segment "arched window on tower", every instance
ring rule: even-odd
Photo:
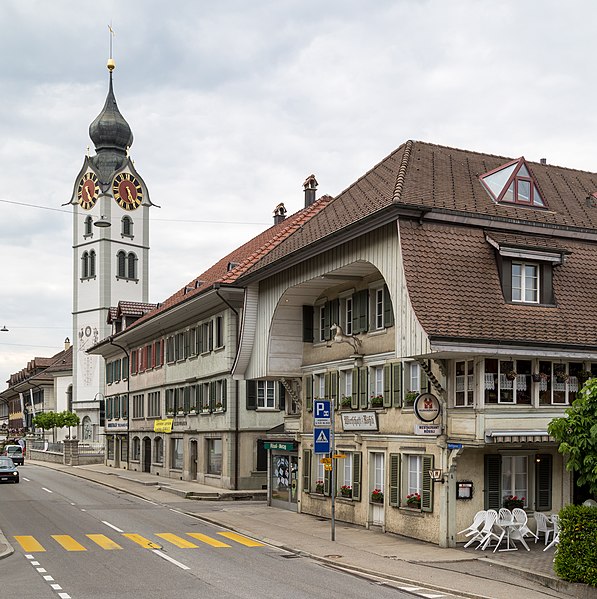
[[[89,272],[88,276],[91,277],[95,277],[96,275],[96,254],[94,250],[89,251],[89,267],[88,272]]]
[[[125,252],[121,250],[117,254],[117,276],[122,278],[126,278],[126,256]]]
[[[85,237],[94,235],[93,234],[92,224],[92,217],[88,215],[85,219],[84,226],[84,235]]]
[[[133,223],[132,219],[128,216],[125,215],[122,219],[122,228],[121,235],[129,237],[133,237]]]
[[[137,279],[137,258],[135,254],[131,252],[128,256],[127,260],[128,264],[127,273],[127,277],[130,279]]]
[[[89,255],[87,251],[84,251],[81,258],[82,264],[82,270],[81,274],[82,278],[88,278],[89,276]]]

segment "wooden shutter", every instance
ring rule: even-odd
[[[329,398],[332,402],[333,408],[338,410],[339,402],[339,375],[338,371],[332,371],[330,374],[330,391]]]
[[[502,507],[501,478],[501,456],[497,455],[485,455],[485,471],[484,508],[498,510]]]
[[[331,397],[331,372],[326,372],[324,375],[324,398],[322,399],[328,399],[328,401]]]
[[[303,492],[307,492],[307,493],[311,491],[311,457],[312,455],[310,450],[303,450],[303,462],[302,466],[303,470]]]
[[[359,404],[360,408],[366,409],[368,406],[368,367],[363,367],[359,369]]]
[[[502,276],[502,286],[504,297],[507,302],[512,302],[512,260],[507,258],[502,260],[502,268],[501,272]]]
[[[393,326],[394,322],[394,314],[393,307],[388,287],[384,285],[383,297],[384,305],[384,326],[387,327]]]
[[[392,407],[392,369],[390,364],[385,364],[383,370],[383,375],[384,379],[383,384],[383,407]]]
[[[422,458],[422,481],[421,504],[421,510],[425,512],[433,512],[433,497],[434,483],[430,475],[429,471],[433,469],[434,463],[434,457],[425,455]]]
[[[278,407],[280,411],[285,411],[285,389],[284,385],[280,382],[278,385],[279,396],[278,403]]]
[[[208,327],[209,333],[208,347],[209,351],[212,351],[214,347],[214,324],[213,320],[210,320],[209,323]]]
[[[400,362],[392,364],[392,403],[394,407],[400,407],[402,404],[402,379],[403,369],[402,364],[403,363]]]
[[[313,409],[313,375],[306,375],[304,379],[304,383],[305,401],[307,411],[311,412]]]
[[[324,470],[324,495],[331,495],[331,470]]]
[[[352,492],[352,499],[360,501],[361,497],[362,465],[362,452],[353,452],[353,469]]]
[[[353,334],[364,332],[367,332],[368,328],[369,295],[368,290],[363,290],[353,294]]]
[[[211,381],[209,384],[209,403],[210,409],[212,412],[215,408],[216,396],[216,385],[217,385],[216,381]]]
[[[329,303],[330,321],[331,325],[340,324],[339,320],[340,312],[340,304],[339,299],[335,299],[330,302]],[[331,339],[331,334],[330,337]]]
[[[246,380],[246,410],[257,410],[257,380]]]
[[[535,496],[536,511],[550,511],[552,508],[552,456],[549,454],[541,454],[536,456],[535,477],[535,483],[536,487]]]
[[[555,304],[553,289],[553,272],[551,264],[546,263],[540,265],[541,274],[540,275],[540,302],[544,304]]]
[[[359,405],[359,397],[358,393],[359,387],[359,372],[358,368],[353,368],[352,373],[352,386],[351,409],[357,409]]]
[[[303,305],[303,342],[308,342],[312,343],[314,340],[314,332],[313,328],[314,320],[314,310],[313,306],[307,305]]]
[[[331,336],[331,325],[333,324],[331,320],[331,303],[327,301],[323,307],[323,339],[330,340]]]
[[[423,369],[421,365],[420,368],[420,389],[421,393],[427,393],[428,391],[428,384],[429,380],[427,375],[425,371]]]
[[[222,387],[221,388],[221,396],[222,410],[226,411],[227,407],[227,381],[228,380],[224,379],[221,382]]]
[[[389,502],[391,506],[398,507],[400,504],[400,454],[391,453],[389,457],[389,464],[390,468],[389,477],[389,483],[390,489]]]

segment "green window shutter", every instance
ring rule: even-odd
[[[324,470],[324,495],[330,496],[331,494],[331,470]]]
[[[361,499],[361,491],[362,469],[362,452],[353,452],[353,462],[352,499],[360,501]]]
[[[213,320],[209,322],[209,345],[208,347],[209,351],[212,351],[214,347],[214,324]]]
[[[420,389],[421,393],[427,393],[428,391],[428,386],[429,380],[427,375],[423,369],[424,368],[420,367]]]
[[[329,398],[332,402],[333,408],[338,410],[339,388],[339,375],[338,371],[332,371],[330,374],[330,391]]]
[[[497,455],[485,455],[485,487],[484,491],[485,499],[484,503],[485,509],[492,509],[499,510],[502,506],[501,477],[501,456]]]
[[[284,385],[280,382],[278,385],[279,394],[278,397],[278,409],[281,411],[285,411],[285,389]]]
[[[223,379],[221,385],[222,383],[221,394],[222,410],[226,411],[227,407],[227,380]]]
[[[541,454],[536,456],[535,483],[536,483],[535,502],[537,511],[550,511],[552,508],[552,456],[549,454]]]
[[[366,409],[368,406],[368,367],[363,367],[359,369],[359,404],[360,408]]]
[[[390,474],[389,472],[390,480],[389,479],[390,492],[389,501],[391,506],[398,507],[400,504],[400,455],[395,453],[389,455],[390,465]]]
[[[306,375],[304,379],[305,402],[307,411],[313,411],[313,375]]]
[[[383,391],[383,407],[392,407],[392,369],[390,364],[385,364],[383,371],[384,380]]]
[[[331,325],[339,324],[340,306],[339,299],[334,299],[329,303],[330,309],[330,321]],[[331,334],[330,337],[331,339]]]
[[[209,384],[209,403],[210,409],[212,412],[215,408],[216,394],[216,381],[211,381]]]
[[[421,505],[421,510],[425,512],[433,512],[433,495],[434,483],[430,475],[429,471],[433,469],[434,461],[434,457],[425,455],[422,459],[422,482]]]
[[[367,332],[368,328],[369,297],[368,290],[363,290],[353,294],[353,334]]]
[[[502,286],[505,300],[508,302],[512,302],[512,259],[502,259]]]
[[[327,399],[327,400],[331,399],[331,373],[327,371],[324,375],[324,398],[322,399]]]
[[[388,287],[384,284],[384,326],[387,327],[393,326],[394,322],[394,314],[393,307]]]
[[[359,372],[358,368],[353,368],[352,373],[352,391],[351,404],[351,408],[357,409],[359,404],[359,397],[358,393],[359,385]]]
[[[312,455],[310,450],[303,450],[303,465],[302,463],[303,471],[303,492],[307,492],[307,493],[311,491],[311,459]]]
[[[257,410],[257,380],[246,380],[246,410]]]
[[[333,324],[331,321],[331,306],[330,302],[326,302],[323,308],[323,317],[324,323],[323,339],[327,340],[331,340],[331,325]]]
[[[314,322],[314,307],[309,305],[303,305],[303,342],[308,342],[312,343],[314,340],[314,332],[313,328]]]
[[[402,404],[402,375],[403,371],[402,362],[392,364],[392,403],[394,407],[400,407]]]

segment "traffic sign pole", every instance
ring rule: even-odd
[[[335,451],[335,407],[332,401],[330,411],[331,421],[330,456],[332,459],[331,482],[331,541],[335,541],[335,509],[336,487],[336,469],[334,457]]]

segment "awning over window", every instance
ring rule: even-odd
[[[500,443],[512,443],[535,442],[545,442],[554,441],[545,430],[519,430],[515,431],[487,431],[485,436],[487,442]]]

